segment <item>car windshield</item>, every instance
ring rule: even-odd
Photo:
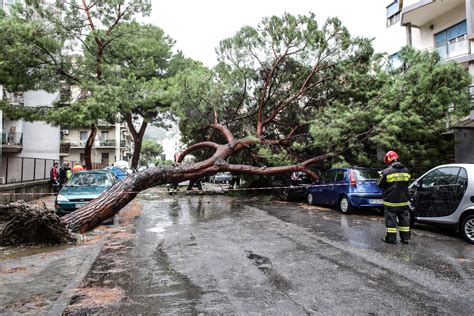
[[[379,175],[377,171],[376,170],[368,169],[356,169],[356,174],[357,180],[377,180],[379,177]]]
[[[101,173],[78,173],[73,175],[73,176],[68,182],[65,186],[111,186],[112,184],[107,174]]]

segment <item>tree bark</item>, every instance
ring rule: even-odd
[[[97,128],[95,124],[91,124],[91,132],[87,140],[84,151],[85,157],[85,166],[87,170],[91,170],[92,168],[92,149],[97,132]]]
[[[134,149],[133,153],[132,158],[131,168],[134,169],[138,168],[143,139],[148,123],[144,120],[141,125],[139,131],[137,132],[134,127],[131,114],[130,113],[127,117],[127,124],[131,132],[134,143]]]

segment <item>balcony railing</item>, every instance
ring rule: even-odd
[[[471,53],[471,44],[469,39],[465,38],[457,41],[448,43],[431,48],[430,50],[436,50],[440,56],[441,59],[444,60],[458,57],[467,55]]]
[[[19,132],[12,133],[8,132],[4,132],[6,133],[2,133],[2,146],[5,147],[11,146],[18,147],[22,147],[23,135],[23,133]]]
[[[96,139],[94,142],[94,146],[97,147],[115,147],[117,143],[116,140],[112,139]],[[84,148],[86,144],[87,140],[82,140],[78,141],[71,141],[70,143],[70,147],[73,148]]]
[[[69,142],[61,142],[60,147],[60,154],[68,154],[70,153],[71,143]]]
[[[115,147],[116,145],[116,140],[106,139],[99,139],[97,142],[97,139],[95,145],[99,147]]]

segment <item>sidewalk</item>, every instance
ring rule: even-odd
[[[110,234],[116,234],[131,224],[130,219],[136,216],[137,208],[136,203],[132,202],[119,213],[115,218],[113,226],[101,226],[83,236],[86,240],[73,244],[43,247],[0,247],[0,314],[14,314],[21,313],[36,314],[61,315],[70,302],[71,298],[76,294],[77,290],[109,238]],[[48,207],[53,208],[54,196],[49,196],[33,201],[37,203],[45,203]]]

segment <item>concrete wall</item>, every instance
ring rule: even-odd
[[[454,140],[455,138],[455,155],[457,163],[474,163],[474,129],[455,129]]]
[[[43,197],[51,192],[51,186],[48,179],[41,181],[37,181],[25,183],[6,185],[0,186],[0,204],[4,204],[20,200],[29,201]]]

